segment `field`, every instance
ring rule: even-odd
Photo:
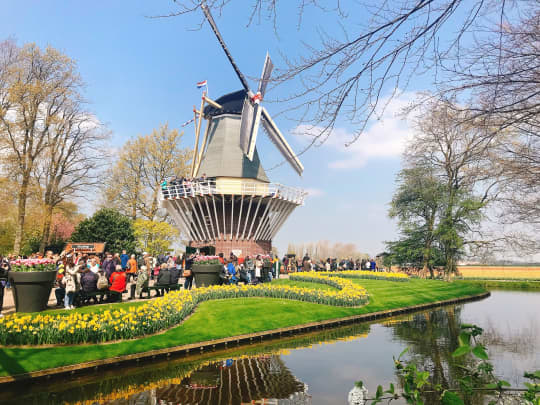
[[[480,279],[503,280],[525,279],[526,280],[540,280],[540,266],[536,267],[524,266],[458,266],[459,273],[466,279]]]

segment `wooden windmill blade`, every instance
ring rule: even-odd
[[[260,81],[259,82],[259,83],[258,91],[261,95],[263,99],[264,97],[269,80],[274,67],[274,66],[268,53],[267,52]]]
[[[259,80],[258,92],[255,96],[255,101],[249,100],[249,92],[244,102],[244,107],[242,113],[240,144],[241,148],[250,160],[253,160],[258,131],[261,118],[261,114],[262,110],[260,104],[265,93],[267,85],[273,69],[273,64],[268,53],[267,52],[266,56],[260,81]]]
[[[201,1],[201,7],[210,25],[222,48],[233,68],[244,88],[249,93],[249,86],[247,80],[238,67],[226,45],[211,14],[207,6],[205,1]]]
[[[294,152],[279,130],[274,122],[264,107],[261,107],[262,113],[262,124],[266,132],[270,139],[278,149],[287,162],[288,162],[299,175],[302,175],[304,168]]]
[[[244,154],[248,155],[250,148],[251,139],[255,109],[255,105],[250,101],[248,95],[244,100],[241,116],[240,137],[240,147]]]

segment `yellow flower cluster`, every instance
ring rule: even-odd
[[[318,273],[327,276],[331,276],[347,278],[374,279],[392,281],[408,281],[409,279],[408,275],[404,273],[390,272],[379,272],[360,270],[345,270],[347,271],[333,272],[324,272]]]
[[[328,284],[336,287],[337,291],[304,288],[281,284],[263,283],[265,284],[237,286],[233,285],[209,287],[176,291],[141,305],[89,314],[74,312],[56,315],[36,315],[14,314],[0,319],[0,345],[16,345],[71,344],[91,342],[102,342],[121,339],[129,339],[158,332],[178,324],[191,313],[199,302],[216,299],[251,297],[262,297],[288,299],[338,306],[358,306],[368,302],[368,295],[364,288],[345,279],[314,273],[296,273],[290,277],[294,279]]]
[[[365,288],[348,280],[337,277],[332,277],[340,274],[341,273],[323,272],[325,273],[309,272],[299,272],[290,274],[289,279],[294,280],[312,282],[330,285],[340,290],[336,292],[330,291],[323,291],[329,295],[334,295],[346,301],[367,301],[367,292]]]

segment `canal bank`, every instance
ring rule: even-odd
[[[355,323],[272,339],[200,353],[192,351],[187,355],[136,362],[116,367],[103,368],[60,378],[49,378],[4,385],[0,395],[0,404],[55,405],[119,405],[173,403],[197,403],[201,405],[256,403],[277,403],[281,405],[331,405],[347,403],[347,394],[358,380],[362,380],[372,395],[379,384],[386,387],[393,382],[398,388],[392,356],[398,356],[405,348],[409,349],[403,360],[413,361],[422,369],[432,370],[435,383],[456,386],[462,365],[470,358],[455,358],[451,355],[457,344],[461,324],[473,323],[483,328],[482,341],[485,345],[498,377],[508,381],[515,387],[523,386],[523,372],[540,369],[540,322],[535,310],[540,304],[540,294],[534,292],[514,291],[493,291],[490,298],[443,306],[368,322]],[[425,403],[440,405],[440,398],[425,397]],[[483,403],[481,398],[472,403]]]
[[[65,375],[73,375],[91,370],[95,371],[102,368],[116,367],[149,360],[168,359],[177,356],[187,355],[191,353],[200,353],[222,349],[234,345],[248,344],[274,338],[313,331],[353,323],[373,321],[444,306],[468,302],[489,297],[489,291],[480,293],[431,302],[349,316],[312,322],[274,329],[216,339],[130,354],[122,355],[64,366],[4,376],[0,377],[0,384],[4,384],[31,379],[49,378]],[[49,348],[52,352],[63,348]]]

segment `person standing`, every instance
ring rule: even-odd
[[[193,278],[192,267],[194,259],[194,257],[192,253],[185,261],[185,269],[183,273],[184,279],[185,277],[184,285],[184,289],[186,289],[190,290],[192,288]]]
[[[1,312],[3,308],[4,294],[5,287],[8,281],[8,275],[10,268],[9,262],[7,260],[3,259],[2,258],[0,265],[0,318],[4,316]]]
[[[103,261],[102,268],[108,280],[110,277],[114,272],[118,264],[116,264],[111,254],[107,252],[106,259]]]
[[[65,309],[73,309],[75,308],[73,304],[80,285],[80,280],[79,265],[73,265],[73,262],[68,262],[66,265],[66,271],[65,275],[62,280],[65,287],[65,291],[64,304]]]
[[[113,257],[113,260],[115,264],[115,266],[117,265],[121,265],[120,253],[119,255],[119,253],[115,253]]]
[[[64,272],[65,274],[64,264],[60,262],[57,269],[57,273],[56,277],[55,284],[57,288],[55,288],[55,295],[57,302],[57,307],[60,307],[64,305],[65,291],[65,287],[62,280],[65,275]]]
[[[122,269],[127,269],[129,258],[129,256],[126,252],[126,250],[122,250],[122,255],[120,256],[121,264]]]
[[[96,257],[92,257],[89,262],[88,267],[92,273],[96,274],[98,273],[100,268]],[[112,257],[111,258],[112,260]]]
[[[237,284],[236,269],[234,264],[232,260],[229,260],[227,264],[227,272],[229,276],[229,283],[232,284]]]
[[[250,256],[248,254],[245,259],[245,267],[249,275],[249,278],[251,284],[255,279],[255,267],[254,262]]]
[[[255,277],[259,283],[260,281],[261,283],[262,275],[263,262],[260,255],[257,255],[255,262]]]
[[[147,269],[152,269],[153,267],[153,259],[151,255],[145,252],[144,256],[143,257],[144,267],[145,265]]]
[[[130,259],[128,260],[127,265],[127,269],[125,277],[126,278],[126,282],[129,282],[130,278],[135,276],[136,273],[138,268],[136,259],[134,254],[132,254]]]

